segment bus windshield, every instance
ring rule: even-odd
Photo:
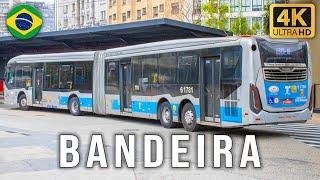
[[[266,40],[258,39],[257,40],[257,41],[260,53],[261,61],[262,65],[265,65],[293,63],[307,64],[307,46],[305,42],[292,43],[288,44],[278,43],[273,43]]]
[[[7,88],[11,89],[14,85],[14,69],[11,67],[6,67],[5,74],[5,81]]]

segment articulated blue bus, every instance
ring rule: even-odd
[[[5,104],[17,104],[23,110],[27,110],[31,106],[50,108],[67,109],[74,115],[80,115],[84,112],[92,112],[98,114],[111,114],[161,120],[161,124],[168,129],[182,123],[186,131],[195,131],[201,125],[224,127],[240,127],[250,125],[305,121],[311,118],[312,110],[312,79],[310,51],[307,42],[298,40],[274,40],[264,37],[254,37],[245,37],[203,38],[165,41],[110,49],[103,51],[24,55],[13,58],[8,62],[5,83]]]

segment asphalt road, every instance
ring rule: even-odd
[[[189,133],[180,128],[168,129],[163,129],[158,121],[114,116],[94,116],[90,114],[79,117],[74,117],[65,112],[42,109],[35,109],[25,112],[0,105],[0,180],[19,179],[69,179],[73,178],[80,179],[144,179],[148,180],[161,179],[194,179],[198,178],[205,179],[320,179],[320,148],[306,143],[300,139],[281,128],[276,128],[268,126],[258,126],[231,130],[216,128],[203,128],[201,132]],[[72,133],[77,135],[80,139],[81,163],[78,167],[70,169],[62,169],[58,167],[58,140],[59,134]],[[114,168],[114,134],[136,134],[137,143],[136,154],[136,168]],[[160,134],[165,140],[164,164],[159,168],[143,168],[143,134]],[[231,136],[233,141],[233,168],[213,168],[213,134],[226,134]],[[90,135],[97,133],[103,133],[109,168],[105,169],[96,168],[90,169],[84,167],[90,141]],[[183,144],[188,147],[188,154],[181,157],[191,161],[191,168],[171,168],[171,151],[170,138],[172,134],[191,134],[191,141]],[[256,169],[250,163],[248,168],[239,168],[239,163],[241,156],[244,137],[248,134],[256,134],[262,168]],[[196,134],[206,134],[206,168],[196,168],[197,161],[196,156],[197,151]],[[310,127],[302,125],[301,127]]]

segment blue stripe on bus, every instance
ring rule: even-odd
[[[225,107],[220,107],[221,121],[230,122],[238,123],[242,123],[242,108],[239,108],[235,107],[237,108]]]
[[[157,114],[157,102],[150,102],[136,101],[132,101],[132,112],[137,113],[156,114]],[[93,101],[92,98],[79,98],[81,108],[82,107],[92,108]],[[178,116],[179,114],[179,104],[171,104],[171,108],[172,110],[173,116]],[[120,101],[116,99],[115,99],[113,100],[112,101],[112,109],[115,110],[120,111]],[[68,103],[69,97],[63,96],[61,97],[60,98],[60,105],[66,105],[67,107]],[[196,113],[196,118],[199,119],[200,117],[200,106],[198,105],[194,105],[194,106]]]
[[[117,110],[120,111],[120,104],[119,100],[112,100],[112,108],[113,110]]]
[[[155,114],[157,114],[157,107],[158,103],[156,102],[150,102],[136,101],[132,101],[132,112],[137,113]],[[171,108],[172,110],[173,116],[178,116],[179,114],[179,104],[171,104]],[[198,105],[194,105],[194,107],[196,114],[196,118],[199,119],[200,117],[200,106]]]
[[[91,99],[93,98],[79,98],[80,103],[80,107],[85,107],[89,108],[92,107],[93,100]],[[59,104],[62,105],[67,106],[68,104],[69,97],[63,96],[61,97],[60,98]]]
[[[200,120],[200,105],[194,105],[195,113],[196,111],[196,116],[197,120],[201,121]]]
[[[148,102],[136,101],[132,101],[132,112],[139,113],[156,114],[157,114],[157,103],[155,102]]]
[[[93,102],[92,98],[79,98],[80,104],[81,107],[85,107],[90,108],[92,107]]]
[[[62,96],[61,98],[60,96],[59,104],[62,105],[68,105],[68,103],[69,97]]]

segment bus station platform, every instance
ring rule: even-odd
[[[138,44],[177,39],[214,37],[222,37],[232,35],[232,33],[230,32],[192,24],[164,18],[165,19],[158,19],[127,23],[78,29],[49,32],[45,32],[41,33],[36,37],[30,40],[24,41],[15,39],[11,36],[0,37],[0,80],[4,75],[4,67],[10,58],[23,54],[59,53],[64,52],[91,51],[103,50],[111,48],[119,47]]]

